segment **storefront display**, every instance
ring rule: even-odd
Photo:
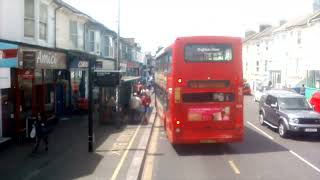
[[[56,78],[56,72],[65,70],[67,66],[66,65],[66,54],[63,52],[52,50],[32,47],[20,46],[18,53],[18,69],[16,70],[15,85],[18,88],[15,88],[15,96],[16,106],[15,111],[16,131],[20,131],[24,129],[25,120],[29,117],[34,116],[38,113],[42,113],[49,119],[53,119],[56,114],[56,108],[57,100],[60,98],[56,96]]]
[[[0,138],[5,137],[9,137],[11,134],[13,127],[13,110],[12,87],[11,82],[12,78],[11,76],[12,68],[16,68],[18,64],[17,57],[18,46],[15,44],[0,42]]]

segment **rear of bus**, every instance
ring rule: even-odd
[[[229,37],[187,37],[183,38],[178,38],[175,43],[173,49],[172,80],[169,85],[172,89],[170,100],[171,113],[169,129],[171,133],[167,133],[172,144],[187,143],[214,143],[235,142],[242,141],[243,133],[243,94],[242,90],[243,86],[242,76],[241,47],[241,39]]]

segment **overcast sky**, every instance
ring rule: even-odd
[[[243,37],[245,30],[250,29],[257,30],[259,23],[277,24],[282,19],[290,19],[312,12],[312,0],[121,0],[121,29],[120,33],[122,37],[134,37],[142,47],[144,51],[150,51],[154,52],[158,46],[165,46],[172,42],[177,36],[204,35],[217,35],[238,36]],[[68,3],[99,21],[115,31],[117,31],[117,8],[118,0],[64,0]]]

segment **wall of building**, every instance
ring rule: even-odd
[[[25,0],[1,0],[0,11],[0,38],[13,41],[22,42],[43,46],[48,47],[54,47],[54,43],[55,39],[54,34],[55,28],[55,8],[57,7],[55,3],[52,3],[52,0],[35,0],[35,38],[28,38],[24,37],[24,6]],[[48,37],[46,41],[40,40],[39,37],[39,16],[40,2],[48,5],[48,20],[47,18],[48,25],[47,30]]]
[[[80,50],[84,50],[84,24],[88,21],[82,16],[80,16],[69,11],[61,9],[62,10],[58,10],[57,14],[57,18],[56,33],[57,37],[56,39],[57,47],[64,49]],[[76,21],[78,24],[77,28],[78,32],[78,42],[77,40],[78,47],[74,47],[70,39],[70,21]]]

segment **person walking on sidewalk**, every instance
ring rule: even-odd
[[[134,93],[132,98],[130,100],[130,113],[132,116],[133,117],[133,121],[136,121],[134,122],[138,121],[139,115],[140,115],[140,111],[142,104],[140,97],[137,96],[137,93]]]
[[[150,91],[148,89],[144,89],[142,92],[141,98],[142,104],[144,108],[144,111],[143,124],[148,124],[148,113],[151,102]]]
[[[39,146],[42,140],[45,144],[45,151],[48,151],[48,135],[49,131],[48,130],[47,123],[46,121],[43,113],[38,113],[35,123],[36,135],[36,143],[33,149],[32,153],[38,152],[37,151]]]

